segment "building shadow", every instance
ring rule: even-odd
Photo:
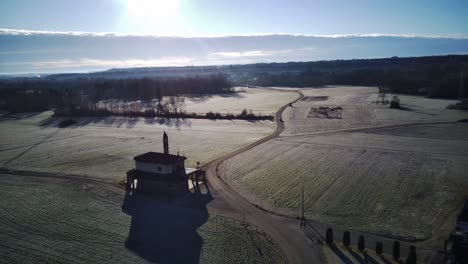
[[[201,250],[204,242],[202,237],[197,233],[197,229],[203,225],[208,220],[209,216],[206,206],[212,199],[211,193],[206,188],[207,192],[202,193],[195,191],[181,198],[155,196],[157,195],[126,191],[122,207],[122,211],[132,217],[131,224],[128,237],[124,246],[147,261],[159,263],[199,263]]]

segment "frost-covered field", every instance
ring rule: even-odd
[[[283,114],[286,129],[282,135],[298,135],[325,131],[376,126],[380,125],[407,124],[426,122],[436,122],[455,121],[468,117],[467,112],[448,109],[445,107],[457,101],[451,100],[431,99],[422,97],[405,95],[398,95],[404,110],[389,109],[388,105],[377,104],[373,103],[378,98],[377,93],[377,88],[371,87],[329,87],[331,88],[313,89],[301,89],[300,91],[307,97],[329,96],[327,100],[319,101],[311,101],[306,98],[295,104],[295,108],[288,107]],[[309,118],[308,115],[312,107],[342,107],[341,113],[342,119]]]
[[[400,96],[405,110],[388,109],[388,106],[374,105],[376,89],[367,87],[347,87],[343,88],[309,89],[301,91],[307,96],[328,96],[327,100],[303,100],[287,108],[283,116],[287,128],[281,136],[234,157],[221,165],[219,170],[222,177],[250,200],[274,211],[295,215],[300,207],[301,186],[304,184],[306,215],[313,218],[351,228],[383,234],[422,239],[427,238],[447,220],[461,203],[464,195],[468,195],[468,178],[464,175],[468,168],[468,123],[430,124],[415,124],[382,128],[378,126],[402,124],[455,121],[468,117],[467,112],[444,109],[452,101],[420,98],[412,96]],[[342,107],[342,119],[307,118],[310,108],[319,106]],[[363,128],[358,130],[342,131],[350,128]]]
[[[0,166],[14,169],[87,175],[119,180],[125,176],[125,172],[133,167],[133,156],[149,151],[162,151],[162,135],[165,130],[169,134],[170,152],[187,156],[186,167],[195,166],[197,161],[204,163],[226,154],[255,141],[271,133],[275,127],[274,122],[269,121],[215,120],[193,119],[178,120],[159,118],[137,118],[119,117],[97,118],[75,118],[79,124],[66,128],[60,128],[56,126],[59,120],[51,117],[51,112],[40,113],[0,119]],[[265,89],[250,89],[232,98],[224,98],[216,95],[196,103],[187,103],[191,107],[196,107],[203,112],[214,111],[241,112],[243,108],[253,109],[267,113],[274,113],[279,107],[298,97],[297,92],[288,92]]]
[[[283,92],[276,90],[257,88],[243,88],[244,92],[241,92],[233,94],[196,97],[190,97],[185,99],[186,106],[185,107],[186,112],[191,113],[193,112],[202,114],[210,111],[222,113],[230,113],[239,114],[243,109],[252,110],[254,114],[269,115],[274,115],[279,108],[298,97],[297,93],[293,92]]]
[[[219,216],[211,216],[203,209],[176,206],[160,200],[140,200],[132,204],[129,197],[124,196],[122,190],[97,183],[88,183],[49,178],[0,174],[0,234],[1,262],[8,263],[204,263],[285,263],[278,247],[263,233],[252,227],[246,227],[242,223]]]
[[[287,90],[259,88],[235,87],[238,92],[234,93],[207,95],[197,96],[199,95],[191,95],[181,96],[175,101],[183,101],[181,109],[187,113],[194,113],[202,115],[211,111],[224,114],[239,114],[245,109],[252,112],[257,115],[274,115],[278,109],[287,103],[296,99],[298,95],[292,90]],[[134,107],[142,112],[148,109],[155,109],[158,102],[155,100],[151,101],[120,102],[116,103],[121,107],[125,105]],[[111,109],[110,100],[99,102],[99,107]],[[164,98],[162,102],[169,102],[168,98]]]
[[[274,128],[274,123],[270,121],[252,122],[237,120],[232,121],[222,120],[215,121],[198,119],[192,120],[177,121],[137,118],[107,118],[103,119],[89,118],[78,118],[79,124],[66,128],[55,127],[57,120],[52,119],[52,123],[41,126],[41,123],[50,121],[50,113],[44,113],[40,115],[19,120],[0,121],[0,162],[3,167],[21,170],[43,171],[95,176],[117,180],[123,179],[125,172],[134,166],[133,157],[139,154],[149,151],[162,151],[162,135],[164,130],[169,134],[170,152],[174,154],[179,153],[187,156],[186,167],[194,166],[197,161],[204,163],[216,158],[257,140],[271,133]]]

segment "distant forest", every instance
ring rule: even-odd
[[[249,74],[235,78],[237,84],[265,86],[281,86],[306,87],[328,85],[352,85],[383,86],[393,93],[419,94],[430,97],[449,98],[466,97],[468,93],[468,55],[450,55],[443,56],[400,58],[396,57],[381,59],[345,60],[310,62],[255,64]]]
[[[28,112],[49,110],[54,108],[59,112],[68,112],[77,109],[95,109],[97,102],[110,99],[126,101],[139,100],[150,100],[154,99],[162,101],[163,97],[176,97],[183,94],[212,94],[229,93],[233,92],[232,87],[225,76],[221,74],[217,74],[200,77],[157,78],[143,78],[135,79],[131,78],[123,79],[86,78],[67,79],[63,80],[52,78],[36,78],[0,80],[0,107],[5,110],[12,112]],[[179,102],[172,98],[171,102]]]
[[[468,55],[447,55],[442,56],[409,57],[405,58],[398,57],[375,59],[362,59],[304,62],[268,63],[263,63],[240,65],[169,67],[152,67],[121,69],[113,69],[106,71],[87,74],[64,74],[49,76],[55,78],[74,78],[84,76],[90,78],[102,77],[109,78],[139,78],[147,76],[184,76],[214,74],[220,73],[226,75],[233,86],[273,86],[310,87],[326,85],[357,85],[384,86],[392,92],[397,93],[417,94],[431,97],[444,98],[468,97]]]
[[[92,109],[101,100],[113,99],[125,101],[155,99],[160,101],[164,97],[172,97],[184,94],[216,94],[233,92],[232,86],[271,86],[314,87],[326,85],[361,85],[382,87],[393,93],[415,94],[439,98],[465,98],[468,94],[468,55],[449,55],[422,57],[342,60],[328,61],[276,63],[264,63],[241,65],[171,67],[153,67],[122,69],[112,69],[107,71],[81,74],[61,74],[45,76],[38,78],[8,78],[0,79],[0,108],[13,112],[41,111],[53,108],[65,110],[71,106]],[[177,112],[177,100],[173,100],[174,105]]]

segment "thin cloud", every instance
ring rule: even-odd
[[[316,48],[314,47],[308,47],[304,48],[292,49],[268,50],[262,50],[240,51],[218,52],[210,53],[209,56],[220,57],[227,59],[236,58],[246,58],[253,57],[251,58],[264,57],[269,57],[274,56],[285,55],[294,53],[309,52],[316,50]]]
[[[328,35],[312,34],[300,34],[278,33],[266,33],[244,34],[235,34],[213,35],[186,35],[182,36],[166,35],[142,34],[126,34],[114,32],[92,32],[70,31],[50,31],[38,30],[12,29],[0,28],[0,35],[23,35],[27,36],[32,35],[51,35],[74,36],[84,36],[107,37],[133,37],[174,38],[218,38],[241,37],[270,36],[288,36],[305,37],[328,38],[338,38],[361,37],[379,37],[414,38],[431,38],[454,39],[468,39],[467,35],[458,34],[448,35],[432,35],[410,34],[389,34],[379,33],[357,34],[332,34]]]
[[[267,52],[260,50],[252,50],[254,51],[235,52],[218,52],[212,53],[209,55],[214,56],[218,56],[228,58],[233,58],[252,57],[262,57],[269,56],[268,52]]]
[[[141,36],[118,36],[108,33],[65,32],[0,29],[0,73],[34,72],[87,71],[104,70],[110,68],[119,68],[165,66],[212,65],[273,62],[376,58],[398,56],[402,57],[453,54],[465,54],[468,46],[468,39],[432,38],[418,38],[411,35],[388,35],[378,34],[356,35],[337,35],[319,36],[264,34],[266,35],[217,37],[202,38]]]
[[[95,68],[115,68],[138,67],[165,66],[183,66],[192,63],[192,59],[188,58],[174,58],[152,59],[138,59],[116,60],[106,60],[86,58],[75,60],[61,60],[49,61],[29,62],[13,63],[16,65],[27,65],[33,67],[31,68],[46,70],[61,68],[67,69],[78,68],[90,67]]]

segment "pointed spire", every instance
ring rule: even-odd
[[[164,130],[163,138],[163,142],[164,154],[168,155],[169,153],[169,146],[168,137],[165,131]]]

